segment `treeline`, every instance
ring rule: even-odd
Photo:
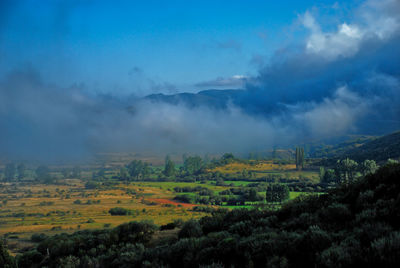
[[[174,199],[181,202],[197,204],[214,205],[221,205],[225,203],[230,206],[244,205],[248,202],[257,202],[265,200],[268,202],[283,202],[289,198],[289,189],[286,185],[277,183],[269,184],[264,184],[255,183],[242,187],[234,187],[221,191],[216,194],[211,190],[205,187],[198,186],[196,187],[175,187],[174,191],[178,193],[192,193],[190,194],[177,194]],[[265,196],[260,194],[260,192],[266,192]]]
[[[58,178],[54,173],[48,166],[44,165],[40,165],[35,168],[29,168],[23,163],[16,164],[14,163],[7,163],[4,168],[2,173],[2,181],[7,182],[21,182],[27,180],[30,182],[44,183],[47,184],[51,183],[55,183]],[[64,168],[56,171],[64,178],[80,178],[82,170],[79,166],[76,166],[72,168]]]
[[[166,156],[163,170],[157,173],[152,169],[149,164],[144,162],[141,160],[133,160],[126,167],[122,167],[119,173],[120,180],[147,180],[166,181],[175,180],[180,181],[192,180],[197,177],[206,178],[210,177],[204,177],[206,169],[211,169],[217,166],[224,165],[236,161],[240,161],[230,153],[226,153],[219,159],[213,159],[211,160],[203,159],[199,156],[193,156],[183,155],[183,165],[178,169],[175,164],[169,156]]]
[[[161,171],[156,171],[150,167],[150,165],[140,160],[132,160],[126,167],[122,167],[118,177],[122,180],[134,180],[157,181],[176,181],[189,182],[214,179],[215,181],[219,178],[230,180],[248,180],[255,179],[254,173],[244,170],[239,174],[225,174],[218,172],[209,172],[206,170],[211,170],[219,166],[223,166],[230,163],[243,163],[251,165],[256,165],[257,161],[236,158],[232,153],[226,153],[218,159],[201,158],[200,156],[193,156],[183,155],[183,164],[178,168],[169,156],[166,157],[164,166]],[[274,163],[284,165],[292,162],[289,160],[276,160],[275,158]],[[267,179],[271,175],[269,175],[262,179]],[[304,162],[304,157],[302,161]]]
[[[374,160],[364,160],[363,162],[359,163],[351,159],[347,158],[346,159],[338,160],[337,161],[333,168],[329,168],[327,169],[323,167],[320,168],[320,179],[321,183],[332,183],[330,182],[339,183],[348,183],[353,182],[356,178],[370,174],[372,174],[377,171],[379,167]],[[388,159],[387,163],[397,163],[397,161],[395,160]]]

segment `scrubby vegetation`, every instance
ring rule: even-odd
[[[178,234],[172,234],[166,239],[158,239],[156,235],[167,231],[158,231],[156,226],[148,222],[132,222],[113,229],[77,232],[71,235],[63,234],[45,239],[33,250],[17,256],[19,267],[28,267],[32,264],[51,267],[63,266],[78,267],[199,267],[199,265],[212,265],[220,267],[365,267],[395,267],[400,261],[400,164],[388,164],[375,173],[342,185],[325,195],[301,197],[286,204],[278,211],[261,209],[247,210],[214,210],[211,215],[197,220],[190,220],[183,224]],[[175,229],[177,224],[161,228],[165,230]]]
[[[395,261],[387,253],[396,248],[399,197],[392,188],[398,189],[397,182],[391,179],[398,170],[398,160],[392,159],[378,162],[371,160],[356,161],[345,157],[321,166],[321,159],[309,159],[303,147],[298,147],[286,158],[260,159],[243,159],[229,153],[214,158],[183,155],[181,163],[171,156],[166,157],[163,165],[154,166],[148,162],[138,159],[83,166],[49,166],[18,163],[7,163],[0,168],[0,233],[3,237],[2,245],[2,261],[13,264],[16,260],[20,268],[30,262],[38,266],[106,267],[113,266],[155,266],[186,267],[202,265],[217,265],[243,267],[308,266],[312,264],[322,267],[345,266],[383,262],[391,264]],[[119,226],[133,221],[133,225],[151,225],[152,233],[146,241],[120,240],[114,236]],[[82,237],[97,242],[77,249]],[[135,238],[134,229],[128,228],[127,234]],[[372,260],[360,260],[364,253]],[[9,257],[7,249],[18,258]],[[146,220],[151,220],[156,224],[149,224]],[[275,157],[280,150],[274,150]]]

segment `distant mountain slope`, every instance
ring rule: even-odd
[[[336,137],[332,139],[328,139],[311,143],[303,144],[299,146],[305,147],[307,152],[307,156],[313,158],[335,158],[348,151],[359,147],[363,145],[368,142],[373,141],[380,136],[360,135],[346,135],[344,136]]]
[[[372,138],[364,140],[361,144],[352,143],[347,147],[351,147],[346,150],[340,150],[340,146],[336,146],[333,151],[329,155],[332,159],[326,160],[326,164],[330,164],[334,163],[339,159],[349,158],[355,160],[359,162],[367,159],[374,160],[378,162],[383,162],[390,158],[395,159],[400,158],[400,131],[387,135],[377,138]],[[343,146],[347,146],[344,143]]]
[[[199,107],[201,106],[214,108],[219,109],[225,109],[230,102],[236,103],[239,99],[245,92],[245,90],[235,89],[219,90],[213,89],[209,89],[211,90],[206,90],[195,93],[182,93],[171,95],[159,94],[155,94],[149,95],[145,97],[146,100],[150,100],[154,102],[162,102],[175,105],[180,104],[185,105],[191,107]]]
[[[345,156],[355,160],[360,161],[367,159],[373,159],[377,161],[385,161],[389,158],[400,158],[400,131],[390,134],[366,143],[359,147],[350,150],[342,154],[342,156]]]
[[[296,94],[292,95],[295,92],[305,92],[302,90],[292,91],[287,89],[276,92],[266,86],[262,88],[255,87],[251,87],[244,89],[214,89],[204,90],[197,93],[180,93],[168,95],[164,94],[154,94],[146,96],[143,99],[154,103],[178,105],[182,105],[191,108],[201,108],[223,110],[228,108],[232,105],[239,108],[242,112],[251,116],[270,118],[276,116],[280,119],[285,119],[298,116],[296,112],[289,107],[295,107],[300,103],[317,103],[324,106],[324,100],[328,97],[314,92],[305,96],[300,96]],[[383,135],[392,131],[398,130],[400,126],[396,115],[390,110],[380,109],[374,116],[370,115],[367,117],[361,117],[353,123],[353,127],[359,130],[359,133],[371,135]],[[292,92],[286,95],[285,91]],[[317,112],[312,109],[310,111]],[[350,134],[348,132],[343,134]]]

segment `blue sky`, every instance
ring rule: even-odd
[[[163,155],[174,152],[197,153],[250,152],[280,147],[291,148],[298,143],[324,141],[350,134],[381,135],[400,129],[400,0],[328,1],[126,1],[74,1],[0,0],[0,156],[52,159],[109,151],[153,152]],[[194,92],[207,89],[240,88],[244,90],[223,91],[142,98],[146,95],[156,93]]]
[[[0,75],[5,75],[10,71],[23,65],[30,66],[38,71],[45,80],[63,87],[67,87],[73,84],[84,85],[91,90],[110,93],[123,93],[143,95],[155,92],[173,93],[179,91],[196,91],[208,86],[212,87],[215,79],[220,81],[236,75],[247,76],[255,75],[262,64],[266,63],[275,50],[291,43],[303,33],[297,19],[307,10],[314,9],[321,13],[335,13],[335,20],[347,15],[345,11],[358,4],[357,0],[352,2],[327,0],[322,1],[152,1],[12,1],[5,0],[1,5],[0,36]],[[228,87],[241,86],[228,83]]]

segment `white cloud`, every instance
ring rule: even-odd
[[[302,112],[297,113],[294,115],[297,123],[302,125],[311,133],[316,137],[328,137],[342,134],[354,127],[355,123],[361,116],[365,115],[369,102],[362,98],[357,94],[349,90],[346,85],[338,88],[332,97],[326,98],[321,102],[312,104],[310,108]],[[305,105],[303,103],[301,107],[308,107],[311,105]]]
[[[317,55],[328,60],[333,60],[339,57],[350,57],[357,53],[363,41],[370,39],[384,40],[392,37],[400,30],[400,13],[392,12],[392,10],[399,9],[400,1],[388,0],[379,1],[373,0],[365,3],[359,10],[360,16],[357,16],[353,23],[349,23],[345,22],[341,24],[337,25],[337,30],[332,32],[324,32],[312,14],[308,11],[303,15],[302,20],[304,27],[310,30],[310,34],[306,41],[306,52],[310,54]]]

